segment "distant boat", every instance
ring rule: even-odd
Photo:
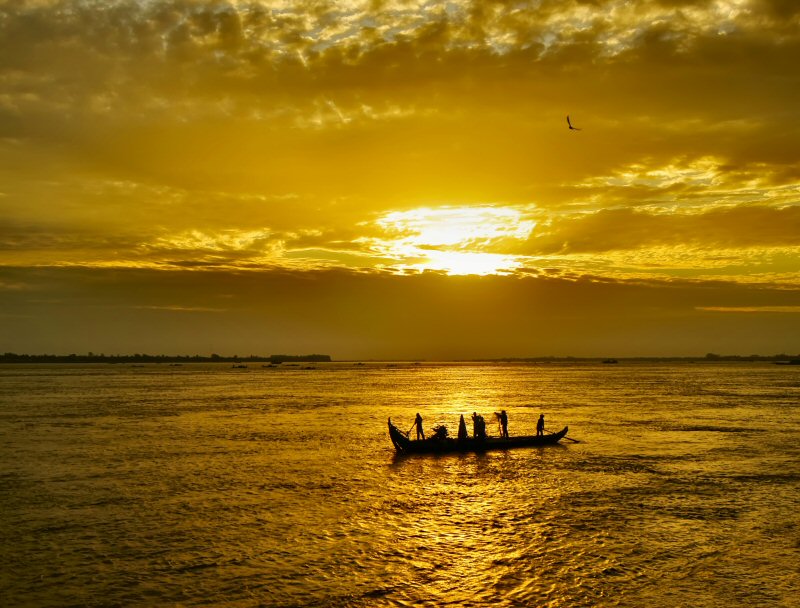
[[[235,369],[246,369],[248,366],[244,364],[238,364],[236,365],[232,365],[232,368]]]
[[[472,438],[461,439],[432,437],[424,440],[411,440],[389,420],[388,424],[390,438],[398,454],[423,454],[461,452],[480,452],[492,450],[500,450],[523,447],[537,447],[557,444],[568,433],[568,427],[564,427],[561,431],[540,436],[531,435],[506,438],[487,437],[482,439]]]
[[[602,363],[607,364],[617,364],[619,360],[615,359],[606,359],[602,361]]]

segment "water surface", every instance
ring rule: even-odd
[[[567,606],[799,606],[800,591],[800,368],[759,363],[622,363],[618,365],[584,364],[488,365],[339,364],[233,369],[228,365],[54,365],[0,366],[0,594],[9,606]],[[559,446],[482,454],[395,457],[386,432],[387,416],[406,429],[420,411],[427,429],[444,422],[455,434],[459,414],[484,413],[493,434],[492,411],[507,409],[511,434],[532,434],[540,412],[551,430],[569,424],[572,439]]]

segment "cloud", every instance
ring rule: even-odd
[[[587,276],[569,280],[545,277],[455,277],[429,273],[407,276],[334,270],[295,272],[276,270],[233,273],[218,271],[208,272],[69,268],[4,268],[0,268],[0,284],[28,284],[31,289],[6,291],[0,303],[0,314],[16,320],[4,327],[3,348],[15,352],[95,352],[212,353],[326,352],[337,358],[460,358],[557,355],[623,356],[794,351],[798,338],[796,325],[786,325],[786,315],[769,312],[772,308],[796,307],[797,289],[737,285],[721,281],[701,284],[690,282],[617,281]],[[744,324],[739,315],[709,314],[707,307],[756,308],[764,313],[749,313]],[[204,312],[214,313],[211,324]]]
[[[2,263],[161,266],[199,269],[331,265],[362,268],[420,265],[426,252],[513,256],[502,268],[556,268],[558,273],[638,275],[669,267],[714,275],[725,265],[734,276],[787,277],[799,272],[787,260],[796,249],[795,231],[800,168],[795,157],[800,130],[795,100],[800,81],[794,62],[800,48],[797,12],[790,3],[760,1],[685,2],[681,0],[406,3],[402,2],[118,2],[98,4],[61,0],[50,2],[7,2],[0,7],[0,171],[3,183]],[[521,216],[509,223],[538,222],[530,239],[498,234],[459,241],[459,246],[424,241],[408,256],[375,245],[404,238],[377,225],[379,218],[423,209],[484,208],[490,204],[518,210]],[[569,134],[563,119],[568,112],[580,118],[584,131]]]
[[[800,247],[800,205],[777,208],[758,206],[740,206],[716,209],[698,213],[656,213],[628,208],[608,209],[586,214],[577,214],[568,218],[555,220],[540,233],[533,236],[528,242],[527,253],[583,253],[638,249],[655,246],[676,245],[714,249],[762,247]]]
[[[800,306],[742,306],[738,307],[710,306],[697,307],[697,310],[712,312],[735,313],[800,313]]]
[[[630,155],[628,160],[615,165],[617,159],[608,158],[580,176],[569,177],[558,184],[549,184],[545,192],[547,196],[544,206],[563,208],[567,203],[572,209],[579,205],[585,209],[627,204],[654,208],[703,206],[714,204],[751,203],[757,200],[768,201],[773,194],[780,194],[779,188],[786,188],[785,197],[792,196],[799,182],[793,175],[794,162],[773,163],[746,161],[710,155],[691,158],[686,157],[686,149],[703,150],[688,144],[683,154],[677,157],[655,147],[640,155]],[[592,146],[592,152],[601,150]],[[783,184],[776,181],[783,178]]]
[[[762,75],[762,86],[769,86],[769,75],[778,72],[775,65],[766,65],[757,59],[771,50],[778,66],[787,66],[780,58],[798,39],[798,33],[785,27],[785,9],[760,13],[760,3],[704,3],[682,4],[643,2],[547,2],[518,6],[480,1],[415,6],[394,4],[375,9],[366,4],[343,5],[334,2],[269,4],[253,2],[117,2],[102,6],[63,0],[52,3],[13,2],[3,5],[0,71],[8,113],[42,118],[42,111],[60,109],[72,121],[112,115],[127,118],[165,116],[177,109],[185,117],[254,115],[258,111],[271,112],[320,95],[353,108],[388,96],[405,98],[412,91],[442,90],[439,85],[463,90],[470,82],[549,75],[550,68],[581,68],[581,62],[620,62],[624,70],[636,63],[682,59],[681,70],[703,75],[706,67],[739,58],[766,70]],[[673,78],[676,73],[667,67],[660,77]],[[770,36],[771,29],[783,27],[781,37]]]
[[[146,310],[159,310],[171,312],[177,312],[181,313],[186,312],[199,312],[204,313],[208,312],[215,313],[221,313],[228,312],[223,308],[216,308],[197,306],[173,306],[165,305],[163,306],[138,306],[134,308]]]

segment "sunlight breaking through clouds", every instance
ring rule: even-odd
[[[501,274],[519,267],[523,264],[516,257],[491,252],[492,244],[505,239],[525,240],[533,231],[536,224],[533,220],[525,218],[519,210],[507,207],[484,206],[470,207],[449,207],[421,208],[405,211],[388,213],[377,221],[378,225],[394,238],[374,239],[371,244],[376,252],[398,260],[396,269],[423,271],[428,270],[445,272],[449,274]]]

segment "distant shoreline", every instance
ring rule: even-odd
[[[72,354],[68,355],[31,355],[11,353],[0,354],[0,364],[5,363],[107,363],[111,364],[126,363],[260,363],[279,364],[289,362],[332,362],[330,355],[315,354],[307,355],[273,355],[265,356],[253,355],[242,357],[237,355],[229,356],[222,356],[214,354],[210,356],[192,355],[152,355],[144,354],[122,355],[96,355],[92,353],[85,355]]]
[[[557,363],[581,362],[592,363],[615,364],[626,362],[776,362],[795,365],[800,364],[800,355],[777,354],[773,355],[719,355],[711,353],[704,356],[679,356],[603,357],[576,357],[572,356],[514,357],[440,360],[410,359],[370,359],[334,360],[328,355],[319,354],[303,355],[275,355],[223,356],[214,354],[210,356],[194,355],[151,355],[138,353],[130,355],[110,355],[89,353],[85,355],[72,354],[62,355],[5,353],[0,355],[0,364],[65,363],[99,363],[114,364],[137,363],[227,363],[239,364],[252,363],[265,363],[275,365],[283,363],[345,363],[368,362],[376,363],[388,361],[414,363]]]

